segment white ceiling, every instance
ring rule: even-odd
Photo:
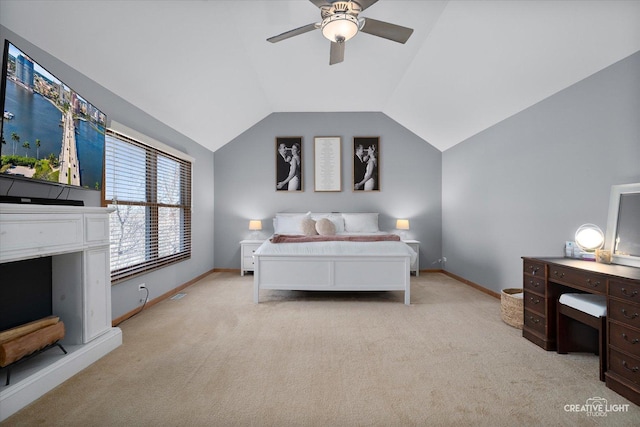
[[[215,151],[272,112],[381,111],[442,151],[627,56],[640,50],[640,1],[482,1],[420,1],[380,0],[360,15],[413,28],[414,33],[405,45],[362,33],[346,43],[345,62],[329,67],[329,43],[317,30],[274,44],[265,41],[269,37],[320,20],[319,9],[307,0],[260,1],[172,0],[157,1],[67,0],[0,0],[0,23],[134,105],[211,150]]]

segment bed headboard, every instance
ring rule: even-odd
[[[324,218],[328,219],[335,225],[336,233],[374,233],[379,232],[378,217],[379,213],[346,213],[334,212],[328,213],[324,212],[288,213],[280,212],[282,213],[276,213],[273,219],[274,234],[303,234],[303,221],[308,220],[317,221]]]

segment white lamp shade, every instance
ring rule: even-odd
[[[410,229],[409,224],[409,220],[407,219],[397,219],[396,224],[396,229],[403,230],[408,230]]]
[[[262,230],[262,224],[261,220],[250,220],[249,223],[249,230]]]
[[[324,19],[322,23],[322,32],[325,38],[326,38],[333,42],[343,41],[347,41],[357,34],[358,30],[358,19],[351,15],[338,13],[339,14],[334,14]]]
[[[604,241],[604,234],[600,228],[596,225],[592,224],[584,224],[578,228],[575,235],[575,239],[576,243],[581,250],[586,251],[594,251],[603,247]]]

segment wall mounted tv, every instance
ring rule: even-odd
[[[52,183],[59,185],[101,190],[103,177],[106,115],[39,64],[30,56],[5,39],[3,56],[1,98],[3,113],[1,131],[2,141],[0,149],[0,173],[1,177]]]

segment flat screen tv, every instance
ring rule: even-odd
[[[636,267],[640,267],[640,183],[633,184],[613,185],[611,189],[606,238],[606,248],[611,250],[612,258],[612,263]]]
[[[79,187],[100,191],[103,184],[103,175],[106,115],[43,67],[30,56],[6,39],[3,53],[1,99],[3,114],[1,130],[0,165],[0,174],[6,178],[54,183],[58,185]]]

